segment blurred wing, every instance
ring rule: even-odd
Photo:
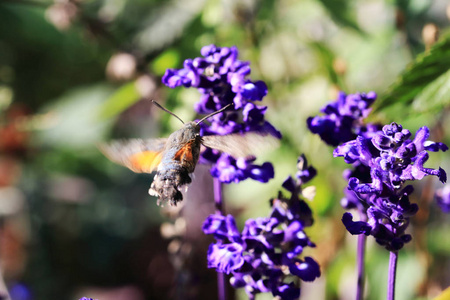
[[[202,137],[202,143],[204,146],[219,150],[219,151],[227,153],[236,158],[243,157],[255,156],[261,153],[275,148],[279,146],[279,140],[273,136],[267,133],[255,132],[251,132],[244,134],[233,134],[221,136],[214,135]]]
[[[156,169],[161,161],[162,157],[162,152],[166,143],[167,139],[150,139],[146,140],[136,139],[130,139],[132,140],[115,141],[109,144],[100,145],[99,148],[105,156],[114,162],[129,168],[134,172],[139,173],[150,173]]]

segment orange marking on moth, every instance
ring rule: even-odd
[[[194,142],[195,141],[190,141],[179,150],[177,152],[174,157],[174,159],[181,162],[183,160],[188,162],[191,163],[193,162],[192,149],[192,145]]]
[[[160,152],[150,151],[144,151],[132,155],[130,158],[131,166],[134,172],[135,171],[150,173],[155,170],[160,163],[162,158],[162,156]]]

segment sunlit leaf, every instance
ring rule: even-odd
[[[449,102],[449,94],[445,95],[445,91],[448,91],[449,87],[450,51],[450,33],[440,39],[430,50],[418,55],[414,62],[409,65],[405,71],[377,104],[377,110],[389,108],[395,105],[398,109],[393,110],[391,108],[388,113],[399,114],[411,114],[417,112],[437,110]],[[408,107],[408,110],[402,108]]]
[[[206,1],[202,0],[194,0],[192,1],[169,1],[165,3],[165,5],[155,10],[149,17],[142,31],[137,34],[135,40],[138,46],[143,50],[148,52],[152,52],[160,49],[167,45],[171,44],[174,40],[181,36],[184,30],[200,13],[205,4]]]
[[[362,30],[359,27],[354,17],[351,12],[349,5],[352,1],[342,0],[320,0],[324,7],[327,11],[332,19],[337,23],[341,25],[347,26],[354,29],[362,34]]]
[[[445,106],[450,104],[450,69],[446,72],[433,81],[422,90],[416,97],[413,103],[413,109],[417,111],[423,111],[432,110],[436,111],[441,109]]]
[[[100,111],[100,118],[107,119],[113,117],[122,112],[138,101],[140,99],[140,95],[137,90],[134,82],[125,84],[121,87],[107,99]]]
[[[153,60],[152,65],[152,69],[155,74],[159,76],[161,76],[165,73],[166,69],[180,67],[179,64],[180,58],[179,54],[176,50],[170,49],[163,53]]]

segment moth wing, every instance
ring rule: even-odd
[[[273,149],[279,146],[279,140],[275,137],[267,133],[261,132],[250,132],[243,134],[232,134],[221,136],[214,135],[202,137],[202,144],[207,147],[227,153],[236,158],[253,156],[261,153],[265,151]]]
[[[126,167],[137,173],[151,173],[157,168],[161,161],[162,157],[162,153],[168,139],[162,138],[160,139],[147,139],[145,140],[139,139],[121,140],[115,141],[109,144],[103,144],[98,147],[107,158],[116,163]]]

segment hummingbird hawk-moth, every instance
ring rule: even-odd
[[[275,138],[263,132],[250,132],[243,134],[238,133],[220,136],[216,135],[200,136],[200,123],[212,116],[222,112],[233,104],[230,104],[217,111],[210,114],[198,121],[189,122],[185,124],[180,118],[154,101],[151,101],[158,107],[174,116],[184,124],[182,128],[172,133],[168,138],[150,139],[134,139],[122,141],[116,141],[109,144],[100,146],[100,150],[112,161],[122,165],[137,173],[151,173],[156,170],[156,174],[149,190],[149,194],[158,197],[158,204],[167,202],[174,207],[184,198],[179,188],[190,184],[192,180],[190,174],[194,172],[201,150],[201,145],[227,153],[236,158],[254,155],[261,146],[273,145],[278,142]]]

